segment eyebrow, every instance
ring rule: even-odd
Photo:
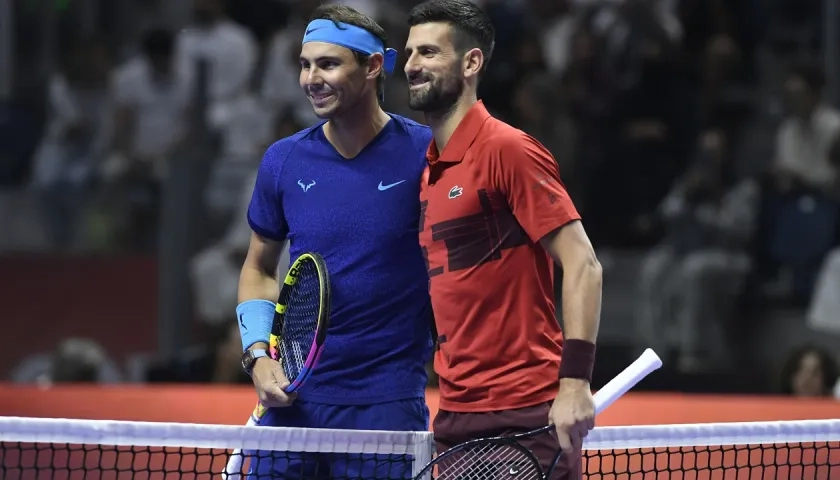
[[[438,51],[442,49],[439,46],[431,44],[422,44],[420,45],[416,45],[418,46],[411,48],[413,47],[406,46],[405,49],[407,51],[411,50],[415,50],[428,49]]]
[[[331,61],[336,63],[340,63],[343,61],[341,58],[333,56],[320,56],[313,59],[310,59],[303,56],[299,56],[299,61],[303,62],[316,63],[326,61]]]

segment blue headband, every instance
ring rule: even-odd
[[[363,28],[339,22],[337,26],[332,20],[322,19],[316,19],[308,24],[302,43],[313,42],[323,42],[338,45],[358,52],[367,55],[378,53],[382,54],[384,58],[383,70],[387,73],[392,73],[396,62],[397,51],[391,48],[385,49],[383,43],[375,36]]]

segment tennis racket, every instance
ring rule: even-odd
[[[316,367],[322,352],[329,325],[331,303],[329,274],[323,258],[315,253],[304,253],[293,262],[282,285],[276,307],[269,343],[269,353],[272,358],[279,361],[287,378],[292,383],[285,389],[285,393],[292,393],[300,389],[310,377]],[[243,459],[241,450],[237,449],[232,454],[223,473],[222,477],[229,480],[238,480],[241,474]],[[251,426],[257,425],[268,409],[258,402],[246,425]]]
[[[544,471],[535,455],[520,443],[521,440],[548,433],[555,427],[551,424],[526,433],[504,437],[495,437],[472,440],[455,446],[440,454],[416,476],[415,480],[495,480],[511,479],[522,480],[541,480],[550,479],[556,464],[562,452],[559,448],[548,471]],[[641,356],[594,395],[595,410],[596,416],[649,374],[659,368],[663,363],[653,350],[646,349]]]

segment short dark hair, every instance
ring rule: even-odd
[[[166,56],[171,55],[174,51],[174,35],[169,30],[161,28],[154,28],[143,33],[141,41],[141,48],[144,54],[148,56]]]
[[[454,29],[453,44],[460,53],[473,48],[479,48],[484,56],[484,64],[480,73],[483,74],[492,55],[495,43],[495,30],[489,16],[477,5],[468,0],[428,0],[412,8],[408,17],[408,26],[414,26],[427,23],[449,23]]]
[[[387,35],[383,27],[370,17],[349,6],[336,4],[320,5],[309,18],[309,22],[319,19],[324,19],[332,21],[338,27],[340,23],[351,25],[364,29],[373,35],[382,42],[383,48],[387,48]],[[378,96],[382,100],[384,93],[384,86],[386,73],[383,69],[378,78],[376,84]],[[366,65],[370,56],[354,50],[354,55],[360,65]]]
[[[823,379],[823,387],[826,392],[830,392],[840,376],[837,363],[833,357],[828,352],[823,349],[813,345],[804,345],[793,351],[787,359],[782,369],[781,376],[783,394],[793,394],[793,379],[800,368],[803,358],[810,354],[816,355],[820,361]]]
[[[787,73],[788,77],[798,78],[805,82],[812,91],[818,92],[822,90],[826,82],[826,75],[824,69],[819,63],[811,61],[798,61],[790,66]]]

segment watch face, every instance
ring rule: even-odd
[[[248,370],[251,366],[254,360],[253,353],[249,350],[244,353],[241,360],[242,368],[246,370]]]

